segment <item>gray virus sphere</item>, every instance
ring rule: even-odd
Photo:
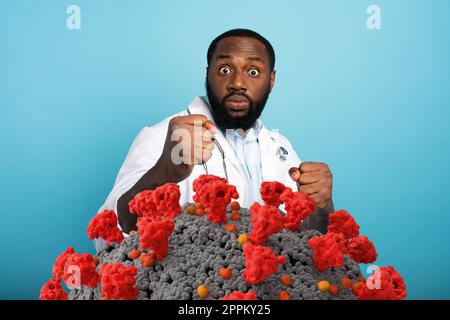
[[[130,259],[127,254],[135,248],[144,253],[139,244],[139,235],[135,233],[126,238],[119,244],[106,245],[96,256],[100,264],[105,263],[121,263],[127,266],[137,266],[136,285],[138,292],[137,299],[144,300],[194,300],[201,299],[197,293],[197,286],[204,285],[210,290],[206,299],[220,299],[236,290],[246,293],[250,291],[256,293],[258,299],[277,300],[281,291],[286,291],[292,300],[310,300],[355,299],[351,289],[344,288],[341,281],[345,277],[355,282],[362,276],[358,264],[346,256],[344,265],[338,268],[331,268],[321,272],[316,269],[312,260],[313,252],[308,245],[308,240],[322,234],[314,230],[289,231],[285,229],[271,236],[264,246],[271,248],[276,255],[283,255],[287,263],[279,265],[279,270],[257,285],[249,285],[244,278],[245,262],[242,246],[237,239],[243,233],[250,235],[251,229],[250,213],[248,209],[240,208],[240,220],[227,222],[236,225],[237,232],[225,231],[224,225],[207,221],[207,216],[190,215],[186,212],[187,204],[182,209],[182,213],[174,219],[175,226],[169,240],[169,255],[162,261],[155,261],[152,267],[144,267],[139,259]],[[78,289],[72,289],[68,298],[74,300],[82,300],[101,299],[101,287],[100,282],[95,289],[85,286]],[[317,284],[324,280],[338,287],[337,294],[319,291]],[[228,268],[232,270],[231,278],[225,279],[219,275],[220,268]],[[282,285],[279,278],[284,275],[289,275],[293,281],[291,286]],[[228,207],[227,216],[232,212]]]

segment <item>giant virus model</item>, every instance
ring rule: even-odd
[[[265,299],[295,300],[307,299],[403,299],[406,295],[406,287],[400,274],[392,267],[378,267],[367,280],[361,276],[359,264],[375,263],[378,254],[371,241],[359,232],[359,226],[348,212],[339,210],[330,214],[328,229],[326,235],[314,230],[304,230],[301,223],[316,210],[316,203],[304,193],[294,191],[278,182],[263,182],[260,189],[264,204],[255,203],[249,208],[241,208],[238,201],[239,195],[235,187],[228,184],[225,179],[211,175],[203,175],[194,181],[194,202],[179,206],[180,192],[177,184],[169,183],[155,189],[141,192],[129,203],[130,212],[138,216],[137,230],[124,237],[118,225],[115,211],[106,210],[96,215],[86,228],[90,239],[101,238],[106,242],[104,248],[95,256],[77,253],[72,247],[68,247],[55,261],[52,271],[53,276],[41,289],[40,300],[93,299],[202,299],[244,300]],[[285,214],[278,208],[284,203]],[[71,290],[66,292],[62,283]]]

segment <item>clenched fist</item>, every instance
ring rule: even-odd
[[[186,116],[175,117],[170,120],[162,153],[156,164],[142,176],[136,184],[119,198],[117,205],[120,226],[124,232],[128,233],[132,230],[136,230],[137,215],[129,212],[129,202],[140,192],[147,190],[152,190],[169,182],[177,183],[188,177],[192,173],[194,165],[209,161],[215,144],[212,140],[213,134],[218,131],[211,122],[203,115],[190,115]]]
[[[170,120],[162,155],[158,161],[156,167],[163,170],[169,181],[176,182],[182,181],[190,175],[195,165],[204,163],[210,159],[215,145],[212,140],[213,134],[218,131],[211,122],[203,115],[192,115],[175,117]]]
[[[292,179],[297,182],[298,191],[308,194],[317,204],[318,208],[329,213],[328,211],[332,208],[332,174],[328,166],[324,163],[312,162],[303,162],[298,168],[294,167],[289,170],[289,173]]]

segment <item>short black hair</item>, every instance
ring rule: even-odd
[[[229,37],[247,37],[257,39],[265,45],[267,52],[269,56],[269,61],[271,70],[274,70],[275,64],[275,53],[273,48],[269,41],[257,32],[247,29],[233,29],[223,33],[214,39],[211,43],[208,49],[207,56],[207,62],[209,66],[218,42],[223,39]]]

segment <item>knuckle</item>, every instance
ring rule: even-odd
[[[178,116],[174,116],[176,117],[171,118],[169,122],[169,124],[171,124],[175,122],[176,122],[179,117]]]
[[[169,122],[169,129],[173,129],[176,123],[176,118],[172,118]]]
[[[180,120],[184,117],[178,116],[176,116],[172,118],[171,119],[169,122],[169,124],[175,124],[179,122],[180,122]]]

